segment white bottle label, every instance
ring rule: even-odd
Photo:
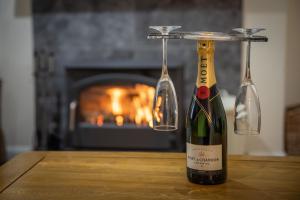
[[[188,143],[186,143],[187,147],[187,167],[192,169],[205,171],[209,171],[222,170],[222,145],[196,145]]]

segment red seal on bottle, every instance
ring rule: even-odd
[[[200,99],[206,99],[210,96],[210,92],[209,88],[205,86],[202,86],[198,88],[197,91],[197,97]]]

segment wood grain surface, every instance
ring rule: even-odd
[[[229,175],[228,181],[224,184],[209,186],[198,185],[190,183],[186,178],[185,159],[185,153],[157,153],[127,152],[32,152],[18,156],[4,165],[0,167],[0,199],[11,200],[59,200],[64,199],[69,200],[119,199],[117,200],[144,199],[211,199],[215,200],[222,199],[250,199],[254,200],[269,199],[300,199],[300,157],[264,157],[242,156],[230,156],[228,165]]]

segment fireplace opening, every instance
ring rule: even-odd
[[[110,127],[134,127],[138,128],[145,127],[153,127],[152,120],[152,106],[155,92],[155,88],[146,84],[138,83],[122,85],[95,85],[87,88],[80,92],[79,104],[79,120],[80,126],[91,126],[107,128]]]
[[[66,119],[64,122],[61,149],[72,149],[87,150],[91,149],[108,150],[136,150],[151,151],[155,150],[162,151],[184,151],[185,145],[184,122],[183,102],[182,97],[184,90],[183,85],[183,66],[180,62],[173,63],[169,63],[169,73],[174,82],[178,98],[179,130],[161,133],[157,132],[152,129],[152,109],[157,81],[161,74],[161,63],[140,61],[110,61],[108,62],[86,63],[67,66],[66,74],[66,97],[65,112],[63,112],[62,119]]]

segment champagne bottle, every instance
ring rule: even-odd
[[[214,41],[206,40],[208,41],[198,41],[197,45],[198,55],[198,74],[196,84],[187,116],[186,126],[187,130],[186,144],[187,146],[187,176],[190,182],[200,184],[219,184],[225,182],[227,174],[227,127],[226,116],[219,92],[216,85],[216,80],[214,68]]]

